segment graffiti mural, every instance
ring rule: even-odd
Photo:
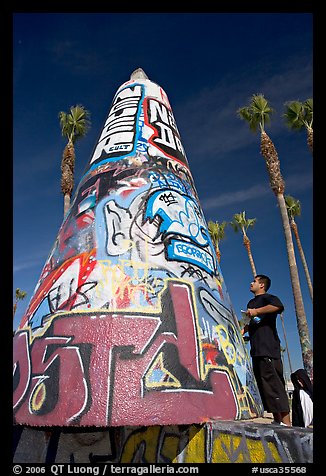
[[[45,431],[41,429],[22,427],[14,427],[14,440],[13,463],[65,463],[78,464],[83,463],[99,466],[104,463],[137,464],[145,465],[151,463],[162,464],[165,469],[160,472],[179,472],[172,467],[179,464],[226,463],[266,463],[281,464],[313,463],[313,429],[294,427],[290,428],[253,422],[221,421],[200,425],[181,425],[138,427],[113,427],[105,429],[68,428],[64,429],[52,428]]]
[[[42,272],[31,300],[14,337],[14,411],[16,423],[37,426],[99,426],[190,424],[219,419],[232,420],[248,419],[262,414],[262,406],[251,367],[209,234],[170,104],[164,91],[143,74],[135,75],[118,89],[103,129]]]

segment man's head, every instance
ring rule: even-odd
[[[251,282],[250,287],[250,291],[254,293],[255,295],[257,294],[261,294],[265,292],[267,292],[270,287],[271,283],[271,279],[266,275],[260,274],[255,276],[254,281]]]

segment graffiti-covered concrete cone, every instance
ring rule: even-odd
[[[250,364],[209,234],[171,107],[163,89],[149,79],[139,68],[117,91],[100,137],[76,191],[71,207],[58,233],[55,243],[43,269],[32,298],[14,337],[14,414],[16,423],[34,426],[88,426],[161,425],[203,423],[213,420],[240,420],[262,415],[262,406]]]

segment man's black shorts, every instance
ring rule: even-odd
[[[272,413],[286,412],[290,412],[288,397],[285,388],[285,383],[283,375],[283,368],[281,359],[274,359],[267,357],[253,357],[252,359],[254,375],[255,375],[259,391],[261,396],[265,411]]]

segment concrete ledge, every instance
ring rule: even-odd
[[[113,427],[105,429],[87,428],[47,428],[38,429],[18,426],[14,426],[14,463],[95,463],[107,462],[122,463],[163,463],[167,464],[180,463],[313,463],[313,430],[309,429],[241,421],[216,421],[200,425],[186,425],[135,427]]]

